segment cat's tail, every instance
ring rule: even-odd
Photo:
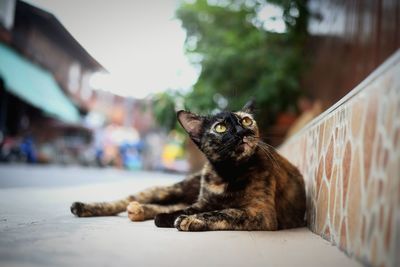
[[[112,216],[125,211],[128,205],[134,199],[131,197],[127,197],[127,198],[115,201],[109,202],[88,203],[76,202],[72,204],[70,209],[73,214],[79,217],[105,216]]]

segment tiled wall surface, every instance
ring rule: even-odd
[[[300,169],[306,181],[308,208],[308,224],[311,230],[330,241],[348,254],[357,258],[365,263],[375,266],[400,266],[400,51],[398,51],[347,96],[312,122],[280,148],[281,152]]]

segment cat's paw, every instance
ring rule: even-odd
[[[128,216],[131,221],[142,221],[145,219],[143,206],[138,202],[134,201],[132,203],[131,201],[127,207]]]
[[[176,219],[174,223],[174,227],[178,229],[180,231],[203,231],[207,230],[207,228],[206,223],[202,220],[196,217],[196,215],[181,215]]]
[[[154,221],[156,226],[158,227],[169,228],[173,228],[174,226],[174,222],[177,216],[173,214],[169,213],[161,213],[156,215]]]
[[[82,217],[84,214],[84,210],[85,204],[81,202],[74,202],[73,204],[72,202],[71,208],[70,206],[71,213],[75,215],[75,216]]]

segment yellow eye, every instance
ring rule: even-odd
[[[252,125],[253,124],[253,120],[252,119],[248,117],[244,117],[241,121],[242,125],[247,127]]]
[[[227,128],[226,127],[223,123],[218,123],[220,124],[217,124],[214,128],[217,133],[222,133],[226,132]]]

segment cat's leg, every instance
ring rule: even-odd
[[[196,173],[188,176],[183,180],[170,186],[158,186],[147,189],[131,196],[132,200],[143,204],[152,203],[150,204],[172,205],[170,204],[185,203],[190,204],[194,203],[197,199],[200,190],[200,186],[201,172]]]
[[[154,219],[155,224],[157,227],[168,228],[174,228],[174,223],[177,218],[181,215],[190,215],[198,213],[204,211],[203,207],[196,205],[197,203],[193,205],[184,209],[173,211],[175,212],[161,213],[157,214]]]
[[[270,213],[267,215],[263,213],[250,214],[248,210],[232,209],[226,209],[222,210],[201,213],[190,215],[182,215],[178,216],[173,225],[180,231],[201,231],[224,230],[245,230],[249,231],[254,230],[268,230],[272,231],[278,229],[278,226],[275,212]]]
[[[139,202],[133,201],[127,206],[127,210],[129,219],[133,221],[141,221],[145,220],[154,219],[157,214],[164,213],[169,213],[184,209],[189,205],[187,204],[182,203],[170,205],[148,204],[140,204]]]
[[[195,203],[189,207],[183,210],[179,210],[171,213],[164,213],[158,214],[155,218],[155,224],[159,227],[175,227],[179,230],[184,231],[197,231],[220,230],[278,230],[278,224],[273,193],[269,192],[271,196],[260,201],[260,198],[254,197],[250,198],[251,203],[241,209],[231,208],[218,210],[214,205],[210,205],[206,198],[201,198]]]
[[[75,202],[72,204],[70,209],[73,214],[79,217],[105,216],[112,216],[125,211],[128,204],[134,200],[130,197],[116,201],[108,202],[86,203],[79,202]]]
[[[150,188],[120,200],[109,202],[88,203],[74,202],[71,207],[71,212],[75,215],[79,217],[104,216],[112,216],[125,211],[129,203],[134,201],[146,204],[148,203],[164,205],[171,205],[181,203],[192,204],[197,198],[200,188],[200,172],[189,176],[182,181],[170,186],[162,186]]]

